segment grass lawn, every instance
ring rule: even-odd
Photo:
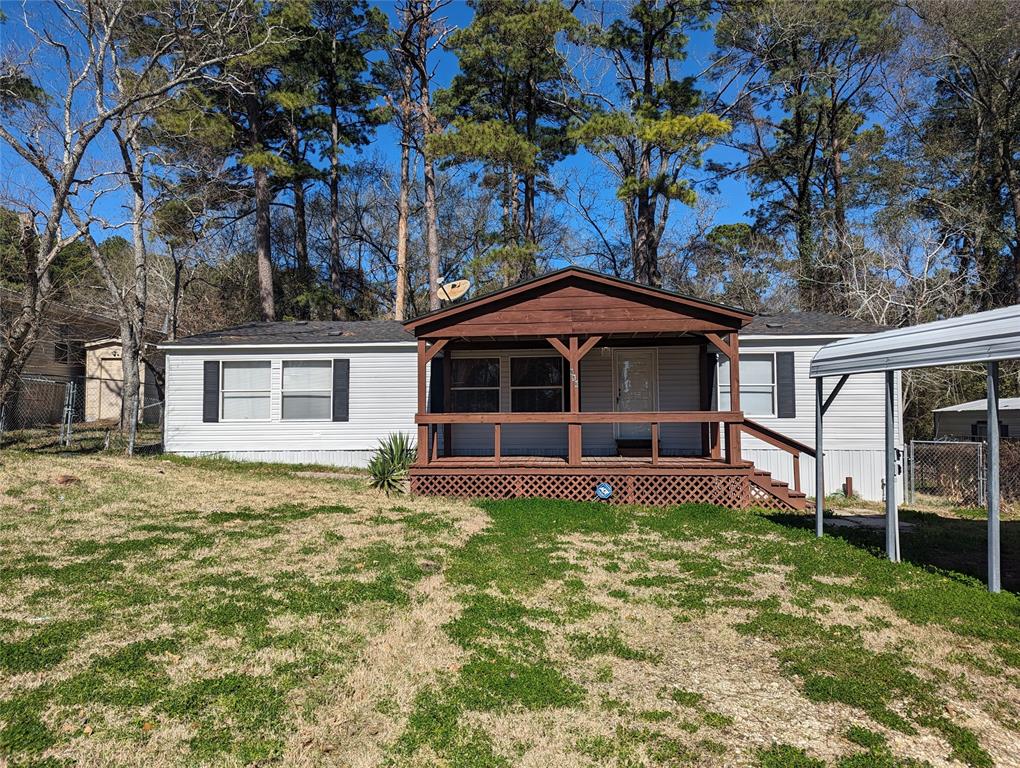
[[[542,501],[479,502],[387,497],[367,489],[362,478],[315,475],[303,469],[146,457],[44,455],[0,452],[0,766],[122,765],[451,766],[759,766],[768,767],[1020,766],[1020,601],[1013,592],[990,596],[974,577],[910,563],[893,566],[875,554],[869,532],[815,540],[803,518],[693,506],[663,510]],[[905,535],[904,548],[917,563],[924,558]]]

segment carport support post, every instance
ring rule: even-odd
[[[823,377],[816,377],[815,437],[815,466],[816,472],[815,491],[816,537],[823,537],[824,478],[823,427]]]
[[[1000,567],[1000,519],[999,452],[1000,444],[998,407],[999,367],[997,360],[987,364],[987,472],[986,491],[988,518],[987,551],[988,558],[988,588],[990,592],[997,593],[1001,590]]]
[[[888,369],[885,373],[885,483],[886,505],[886,543],[888,560],[899,563],[900,558],[898,516],[896,494],[896,461],[895,438],[895,371]]]

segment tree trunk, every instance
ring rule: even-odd
[[[173,290],[170,307],[169,328],[169,340],[172,341],[177,339],[178,328],[179,324],[179,312],[182,289],[182,281],[181,276],[183,268],[183,263],[174,258],[174,269]]]
[[[126,308],[126,322],[122,322],[122,361],[123,379],[121,425],[122,431],[127,425],[128,435],[127,453],[131,456],[134,452],[141,401],[140,380],[141,352],[144,341],[145,315],[147,307],[147,251],[144,238],[144,214],[145,216],[143,162],[136,139],[131,139],[132,158],[124,147],[125,162],[133,195],[133,213],[132,228],[134,269],[132,289],[125,298]]]
[[[275,307],[271,246],[270,215],[271,195],[267,169],[257,166],[253,169],[254,181],[256,227],[255,230],[255,244],[261,313],[264,321],[275,321]]]
[[[436,179],[435,162],[427,149],[423,158],[424,178],[424,197],[426,240],[426,250],[428,263],[429,283],[429,306],[431,310],[440,308],[439,290],[441,277],[440,270],[440,254],[438,224],[438,207],[436,189]]]
[[[342,275],[339,210],[339,196],[340,154],[338,106],[334,83],[329,83],[328,92],[328,101],[330,116],[329,196],[330,204],[329,229],[329,266],[330,284],[334,299],[333,318],[338,319],[343,313],[339,301],[342,294]],[[336,72],[337,60],[337,44],[336,35],[332,35],[331,56],[332,71]]]
[[[1011,157],[1007,155],[1008,147],[1003,147],[1002,156],[1013,213],[1014,223],[1014,241],[1011,247],[1012,259],[1012,269],[1013,293],[1011,300],[1015,303],[1020,303],[1020,174],[1014,166]]]
[[[133,272],[130,285],[121,288],[116,282],[109,264],[93,240],[89,238],[89,248],[98,269],[103,275],[112,301],[117,310],[121,335],[121,363],[122,373],[120,429],[128,434],[126,454],[133,455],[141,406],[140,371],[147,304],[148,266],[144,224],[145,211],[144,158],[135,127],[128,124],[128,136],[123,135],[120,126],[114,128],[113,133],[117,139],[124,170],[132,196],[132,241]]]
[[[299,271],[303,279],[309,280],[310,264],[308,256],[308,243],[306,209],[304,180],[299,179],[294,182],[294,191],[295,241],[295,260]]]
[[[140,409],[140,392],[141,338],[136,335],[137,329],[129,318],[120,322],[122,377],[120,427],[121,433],[127,432],[127,455],[133,455],[135,446]]]
[[[652,147],[650,143],[641,142],[637,179],[638,177],[636,224],[636,240],[633,250],[635,282],[657,287],[661,281],[658,265],[657,245],[654,240],[655,216],[654,193],[648,187],[651,179]],[[646,26],[643,31],[643,65],[642,98],[646,104],[651,104],[655,90],[654,43],[654,32]]]
[[[19,217],[19,248],[24,264],[25,285],[23,290],[18,315],[9,323],[4,323],[7,329],[0,334],[0,408],[11,400],[16,389],[20,375],[34,349],[42,319],[46,298],[49,292],[50,282],[48,269],[39,270],[39,243],[31,216],[23,212]]]
[[[398,202],[396,278],[394,313],[394,318],[399,321],[404,321],[407,302],[406,292],[407,288],[407,269],[410,169],[410,138],[411,125],[410,104],[405,92],[401,107],[402,115],[402,125],[399,191]]]
[[[525,244],[529,246],[535,244],[535,214],[536,180],[535,173],[529,170],[524,173],[523,184],[523,236]],[[534,84],[529,81],[527,93],[528,112],[526,120],[526,135],[529,143],[535,144],[536,139],[535,135],[537,127],[535,114],[537,107],[534,103]]]
[[[307,221],[304,179],[299,173],[295,173],[293,185],[295,229],[295,240],[294,247],[296,267],[302,280],[310,284],[310,267],[308,253]],[[293,166],[297,167],[300,161],[300,148],[297,127],[291,122],[289,129],[289,140]]]

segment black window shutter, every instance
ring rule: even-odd
[[[777,379],[777,417],[782,418],[796,418],[795,382],[794,365],[794,352],[778,352],[776,356],[777,369],[776,373]]]
[[[333,389],[332,422],[349,422],[349,403],[350,359],[335,359],[333,363]]]
[[[207,361],[203,364],[203,422],[210,423],[218,422],[219,416],[220,372],[220,361]]]
[[[429,402],[428,407],[430,413],[444,413],[444,398],[445,388],[444,371],[445,363],[443,354],[438,354],[432,360],[430,366],[429,389]]]

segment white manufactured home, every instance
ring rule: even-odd
[[[244,460],[365,466],[380,439],[393,432],[416,433],[428,443],[427,456],[459,463],[454,474],[469,472],[472,466],[516,456],[531,474],[571,453],[570,421],[582,421],[578,450],[588,468],[621,459],[632,472],[643,460],[655,474],[658,460],[675,474],[692,462],[721,456],[731,430],[708,430],[708,418],[736,422],[730,388],[737,381],[743,439],[736,459],[783,485],[814,495],[814,466],[809,454],[775,446],[775,435],[808,452],[813,443],[815,391],[807,372],[812,356],[827,342],[880,330],[865,323],[815,312],[755,317],[730,309],[739,324],[739,371],[730,373],[727,355],[704,337],[685,332],[588,337],[583,355],[562,355],[554,338],[486,339],[475,335],[442,345],[429,356],[427,371],[419,383],[419,346],[412,321],[405,326],[395,321],[254,323],[190,337],[162,345],[166,355],[165,450],[186,455],[215,455]],[[826,493],[837,491],[850,476],[856,493],[868,499],[882,499],[884,414],[882,374],[853,376],[827,414]],[[607,285],[615,300],[637,290],[629,283],[572,269],[541,278],[534,289],[547,304],[566,300],[555,292]],[[662,291],[663,297],[690,303],[687,313],[714,312],[712,304]],[[423,430],[422,399],[435,425]],[[440,428],[441,413],[465,418]],[[573,385],[577,390],[576,419],[569,419]],[[737,347],[709,334],[731,352]]]

